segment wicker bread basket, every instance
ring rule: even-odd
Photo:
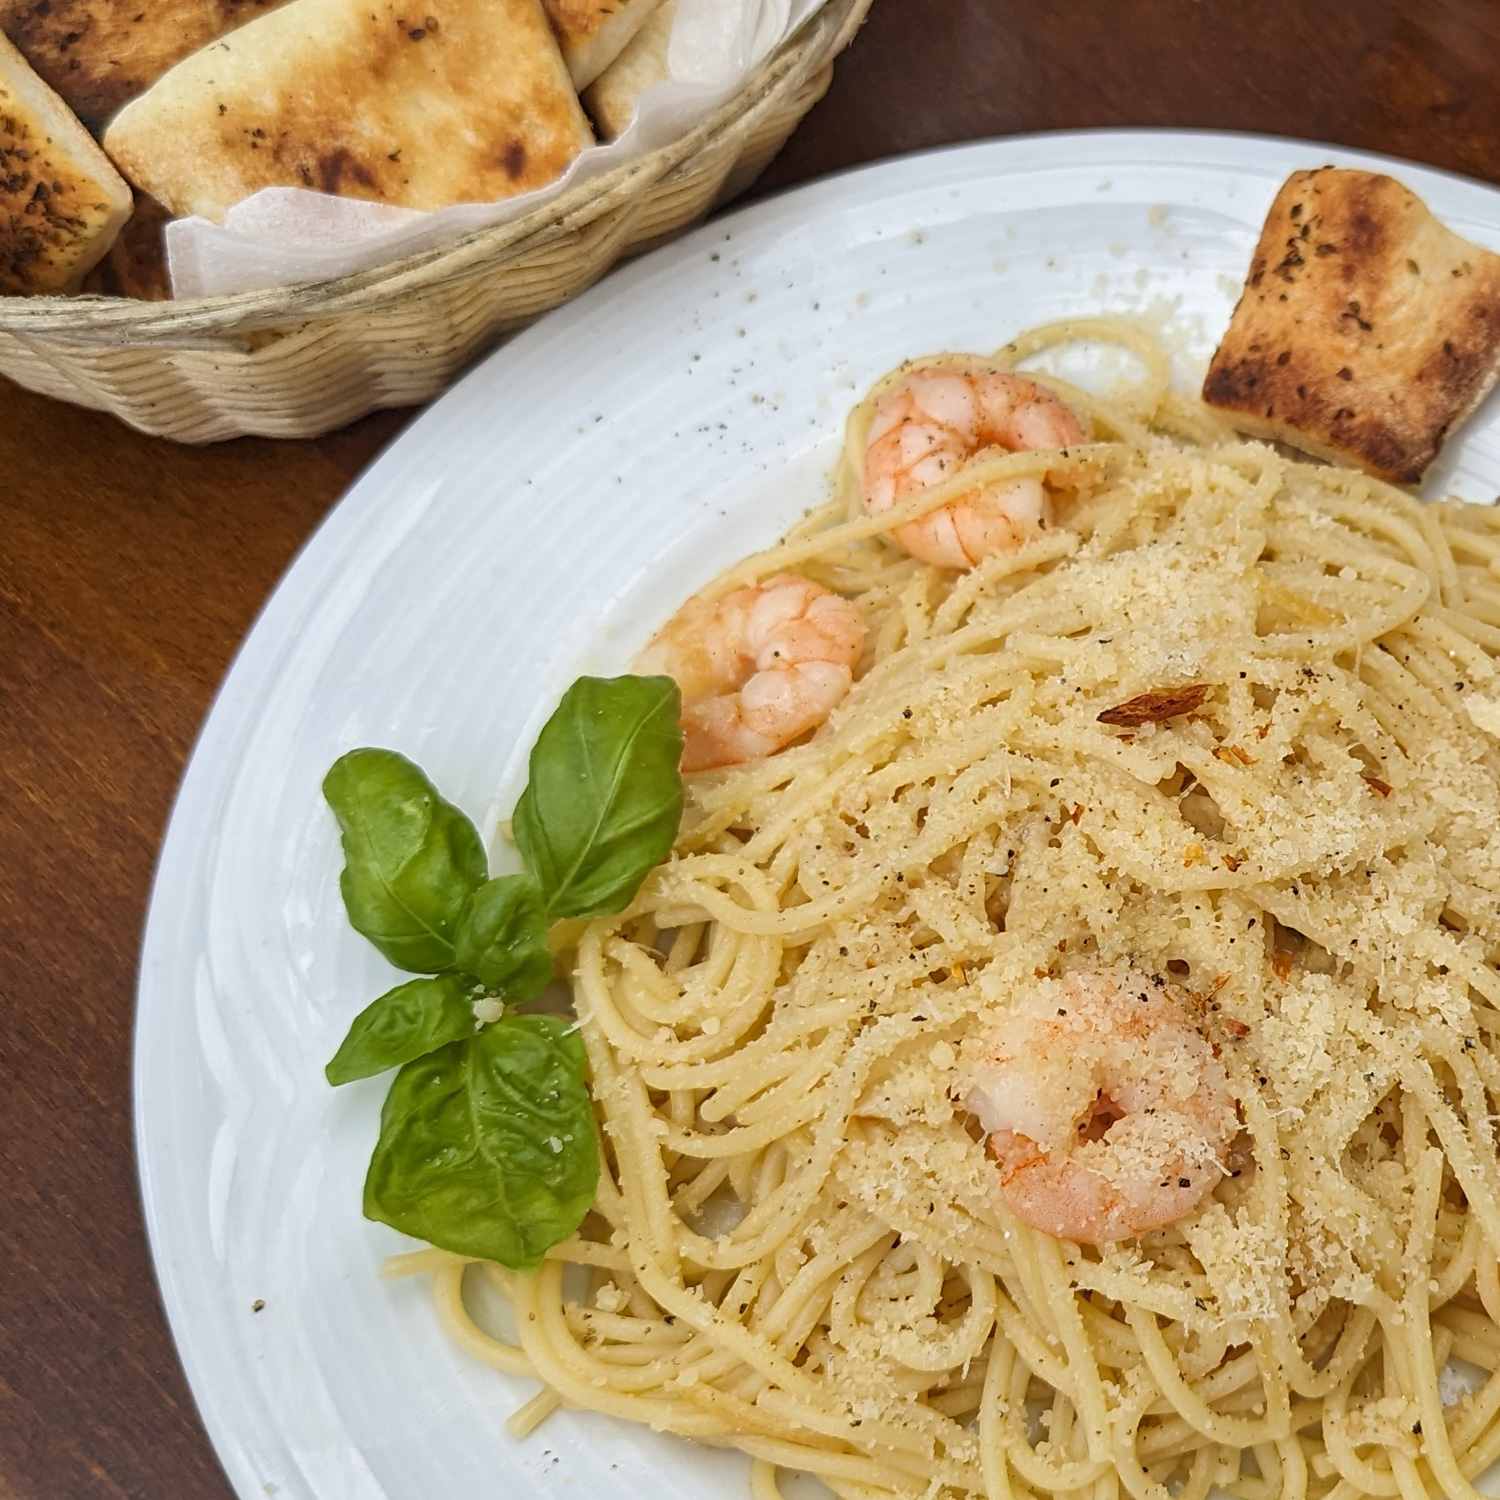
[[[771,57],[740,93],[682,140],[569,191],[538,211],[371,271],[317,283],[189,301],[151,302],[99,297],[0,298],[0,373],[38,392],[110,412],[145,432],[190,443],[249,434],[303,438],[332,430],[378,407],[420,403],[436,395],[465,365],[503,336],[581,292],[620,259],[679,233],[752,182],[829,85],[833,59],[852,37],[872,0],[830,0]]]

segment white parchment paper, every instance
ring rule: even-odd
[[[660,148],[701,121],[739,88],[756,65],[821,6],[824,0],[679,0],[667,54],[671,78],[643,92],[631,127],[614,142],[584,150],[561,179],[538,191],[491,203],[463,204],[427,213],[293,188],[264,188],[230,210],[222,227],[197,216],[169,222],[164,237],[173,292],[176,298],[215,296],[345,275],[440,246],[474,230],[518,218],[569,188]]]

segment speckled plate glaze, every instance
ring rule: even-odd
[[[496,353],[414,424],[335,509],[277,589],[227,678],[186,773],[161,857],[141,961],[134,1111],[146,1217],[168,1316],[207,1429],[242,1500],[388,1500],[577,1495],[624,1500],[647,1474],[658,1500],[743,1500],[746,1461],[591,1414],[557,1413],[524,1443],[508,1439],[502,1422],[531,1392],[455,1350],[437,1327],[423,1284],[379,1282],[380,1261],[407,1242],[360,1216],[360,1188],[387,1080],[330,1090],[320,1070],[358,1009],[394,980],[383,960],[346,925],[337,892],[338,845],[318,784],[338,753],[364,743],[407,752],[492,835],[524,780],[524,753],[563,687],[582,671],[618,671],[674,605],[726,563],[769,541],[821,495],[848,406],[872,379],[903,358],[944,348],[985,350],[1041,320],[1104,309],[1164,317],[1184,382],[1200,373],[1234,303],[1266,207],[1288,171],[1332,161],[1396,172],[1459,232],[1500,249],[1500,194],[1478,184],[1321,145],[1208,134],[1091,133],[1017,139],[904,159],[822,182],[732,215],[618,272]],[[1430,486],[1488,500],[1500,485],[1500,423],[1491,404],[1452,447]]]

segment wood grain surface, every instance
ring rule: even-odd
[[[142,437],[99,415],[56,404],[0,383],[0,1205],[0,1500],[116,1500],[121,1497],[222,1500],[230,1493],[198,1422],[163,1320],[140,1221],[130,1125],[129,1073],[134,973],[152,869],[176,783],[219,680],[276,579],[346,485],[411,415],[385,412],[313,443],[242,440],[195,451]],[[1072,127],[1185,126],[1272,132],[1385,151],[1500,183],[1500,5],[1482,0],[1108,0],[877,0],[868,25],[840,65],[832,90],[763,179],[759,193],[892,153],[994,135]]]

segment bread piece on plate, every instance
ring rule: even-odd
[[[583,102],[601,135],[609,141],[623,134],[632,121],[640,95],[648,88],[670,78],[668,54],[672,26],[679,0],[663,0],[617,57],[583,93]]]
[[[1500,375],[1500,257],[1471,244],[1441,225],[1416,195],[1390,176],[1332,167],[1292,174],[1277,195],[1266,220],[1243,293],[1205,379],[1203,398],[1249,435],[1280,440],[1318,456],[1359,467],[1391,483],[1417,484],[1447,436],[1474,411]]]
[[[42,77],[96,134],[120,106],[149,87],[172,65],[227,32],[284,1],[280,0],[0,0],[0,27]]]
[[[576,88],[581,91],[598,77],[618,56],[662,0],[542,0]]]
[[[220,223],[231,206],[263,187],[292,186],[428,211],[461,202],[498,200],[541,187],[557,178],[593,138],[538,0],[421,0],[415,9],[405,0],[292,0],[183,61],[117,115],[104,135],[105,148],[131,179],[177,215],[196,214]]]
[[[9,42],[0,36],[0,294],[50,293],[74,290],[91,267],[105,254],[131,212],[132,194],[101,149],[53,91],[46,86]]]

